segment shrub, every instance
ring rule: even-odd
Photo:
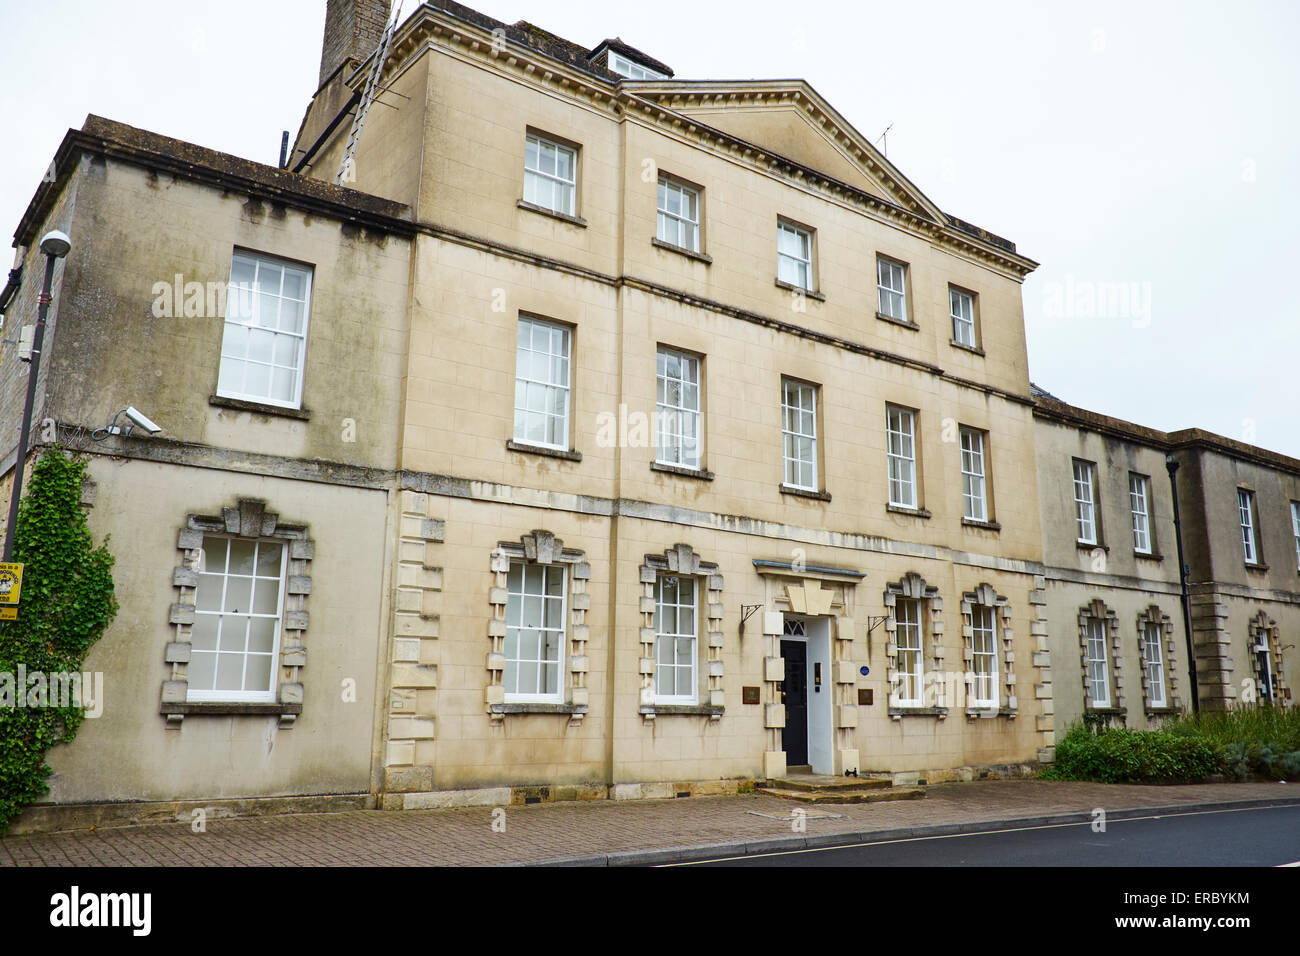
[[[1221,760],[1214,747],[1204,740],[1158,731],[1137,731],[1121,728],[1095,730],[1081,723],[1071,728],[1057,744],[1055,764],[1045,775],[1048,779],[1087,780],[1110,783],[1193,782],[1203,780],[1221,770]]]

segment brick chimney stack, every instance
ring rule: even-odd
[[[349,60],[355,66],[372,53],[379,44],[390,13],[390,3],[386,0],[326,0],[327,7],[319,82],[321,86],[340,66]]]

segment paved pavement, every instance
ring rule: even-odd
[[[1300,786],[1275,783],[1215,784],[1184,786],[1131,786],[1028,780],[931,785],[926,799],[872,804],[807,807],[806,834],[796,834],[789,818],[799,804],[769,796],[695,797],[672,800],[613,801],[543,804],[503,809],[475,808],[401,812],[359,811],[208,820],[205,833],[195,833],[184,823],[13,836],[0,840],[0,866],[331,866],[492,865],[547,862],[583,857],[594,863],[650,862],[683,856],[709,856],[704,848],[782,840],[833,842],[837,836],[873,833],[911,835],[930,827],[969,828],[982,823],[1089,813],[1098,807],[1111,814],[1131,809],[1268,801],[1288,798],[1300,804]],[[648,855],[633,852],[668,849],[672,852]]]

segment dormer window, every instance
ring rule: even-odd
[[[667,79],[667,75],[637,63],[615,52],[611,51],[608,56],[608,70],[626,78],[637,80],[648,80]]]
[[[604,40],[589,54],[588,61],[596,67],[603,67],[610,72],[627,79],[638,80],[664,80],[673,78],[673,71],[669,66],[647,55],[623,42],[619,37]]]

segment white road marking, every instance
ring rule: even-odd
[[[655,868],[665,868],[793,855],[905,843],[1052,829],[1058,829],[1091,825],[1091,821],[998,829],[965,833],[905,838],[784,851],[776,851],[677,863],[657,864]],[[1110,820],[1111,824],[1156,820],[1172,817],[1219,814],[1291,808],[1295,805],[1281,805],[1283,806],[1230,808],[1211,810],[1194,810],[1183,813],[1170,813]],[[1296,863],[1284,865],[1300,867],[1300,860]]]

